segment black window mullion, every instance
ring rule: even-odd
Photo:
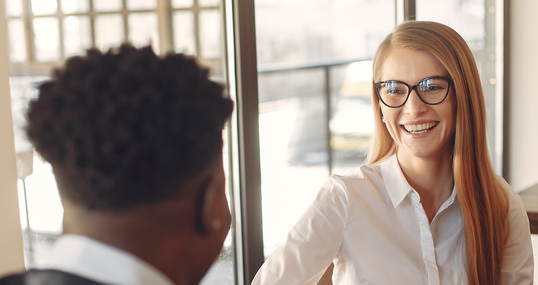
[[[404,0],[404,7],[405,19],[408,20],[416,20],[416,1],[414,0]]]
[[[127,0],[122,0],[122,6],[121,13],[123,21],[124,34],[124,38],[123,42],[129,42],[129,33],[128,20],[129,12],[127,8]]]
[[[173,32],[173,19],[172,21],[173,13],[172,8],[169,0],[157,0],[157,7],[156,11],[158,18],[159,42],[160,50],[160,54],[166,54],[166,53],[174,50],[173,37],[172,30]]]
[[[25,34],[26,50],[27,56],[26,63],[31,63],[35,62],[35,54],[34,39],[33,18],[31,8],[31,0],[23,0],[22,3],[23,9],[23,13],[22,17],[24,24],[25,28]]]
[[[238,229],[240,236],[240,242],[242,256],[237,257],[242,258],[243,272],[242,280],[246,284],[250,284],[260,266],[264,262],[261,193],[260,153],[259,149],[258,96],[255,20],[254,0],[232,0],[233,18],[234,51],[235,61],[229,64],[235,64],[236,107],[238,151],[238,159],[239,199],[240,205],[235,205],[239,208],[241,223]]]
[[[65,41],[64,36],[65,38],[64,31],[64,27],[65,15],[63,11],[61,0],[56,0],[57,2],[57,6],[56,17],[58,21],[58,25],[59,49],[60,53],[58,61],[61,61],[66,58],[65,53]]]
[[[395,14],[396,24],[400,24],[402,22],[406,20],[416,20],[416,0],[395,0]]]
[[[194,36],[196,37],[194,38],[195,44],[195,53],[196,57],[201,58],[202,58],[201,53],[200,29],[200,9],[198,4],[198,0],[194,0],[192,11],[193,15]]]

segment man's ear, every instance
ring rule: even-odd
[[[216,180],[213,175],[210,175],[202,184],[198,194],[196,209],[196,224],[195,224],[197,231],[204,235],[208,235],[215,227],[214,222],[215,224],[214,218],[215,198],[217,189]]]

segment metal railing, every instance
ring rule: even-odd
[[[332,174],[333,164],[333,151],[330,144],[332,136],[329,123],[333,115],[332,109],[331,94],[332,87],[331,84],[331,68],[339,66],[348,65],[357,62],[371,60],[371,58],[361,58],[363,59],[340,60],[333,60],[298,63],[278,63],[262,64],[258,65],[258,74],[264,74],[277,73],[291,71],[315,69],[322,69],[323,71],[324,85],[323,92],[326,111],[325,115],[326,115],[324,124],[326,135],[327,166],[330,174]]]

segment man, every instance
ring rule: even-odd
[[[194,59],[180,54],[170,54],[163,58],[157,57],[150,47],[137,49],[129,45],[122,45],[117,51],[111,50],[104,54],[94,49],[88,50],[85,57],[74,57],[68,60],[63,68],[55,71],[52,79],[40,85],[38,98],[29,104],[27,133],[37,152],[52,165],[64,209],[64,234],[56,243],[49,260],[38,269],[1,279],[0,284],[198,284],[219,254],[230,226],[231,219],[226,197],[222,157],[222,130],[233,109],[233,102],[222,95],[223,87],[208,79],[208,71],[198,66]]]

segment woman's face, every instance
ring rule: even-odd
[[[438,157],[443,154],[449,154],[453,148],[446,145],[451,139],[455,131],[455,99],[454,88],[450,88],[450,92],[445,100],[437,105],[427,105],[418,96],[415,90],[411,91],[408,100],[403,106],[396,108],[390,108],[380,102],[381,110],[385,120],[385,124],[391,136],[397,144],[399,156],[431,158]],[[436,76],[448,76],[446,69],[431,52],[402,48],[393,48],[389,53],[382,66],[381,81],[394,80],[402,81],[412,86],[429,77]]]

